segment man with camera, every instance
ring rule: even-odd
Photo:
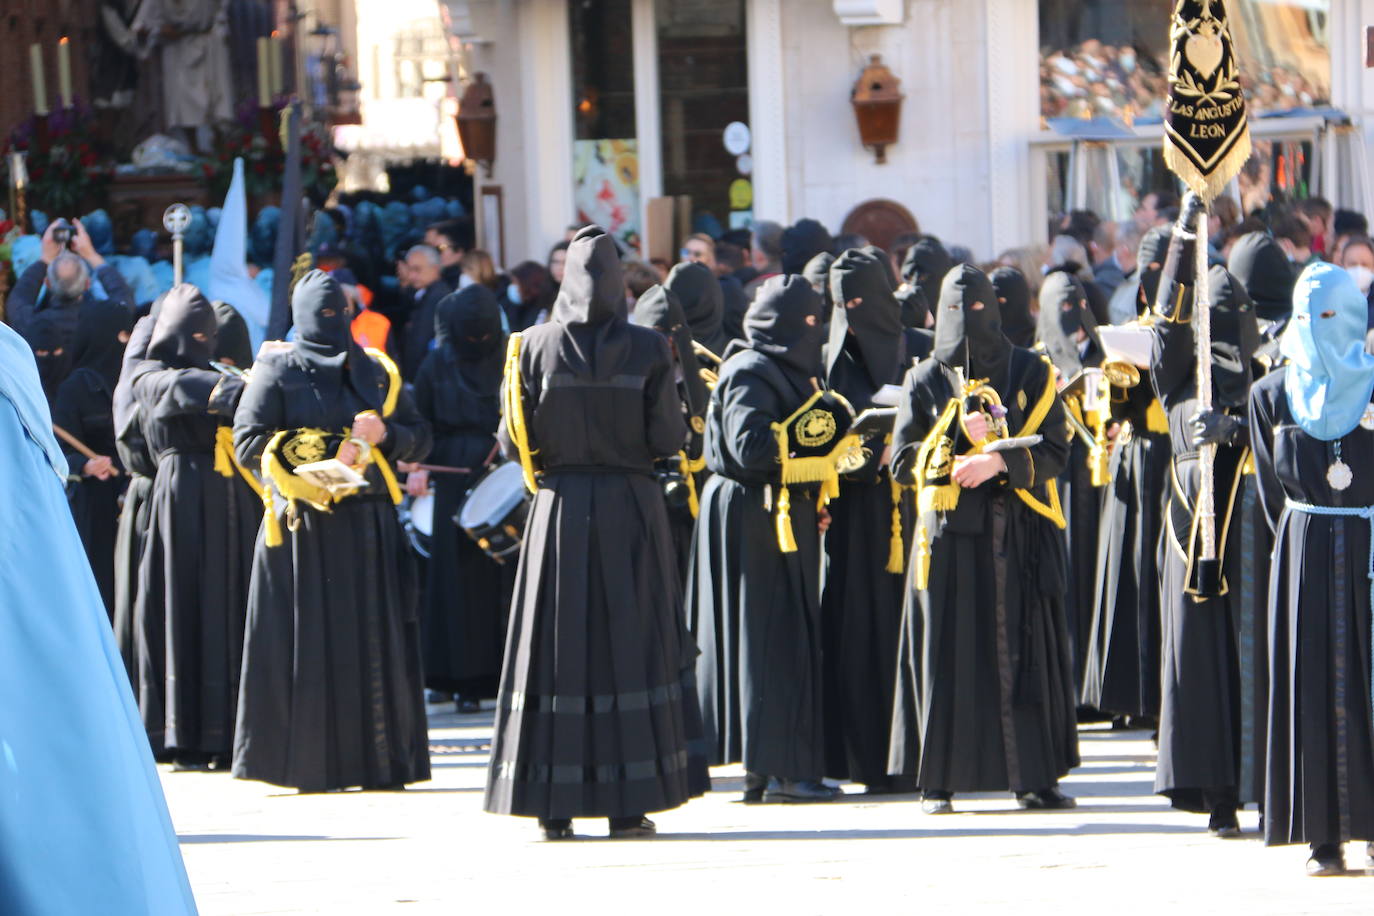
[[[26,269],[16,282],[7,304],[7,322],[27,340],[36,314],[49,310],[58,310],[64,336],[69,339],[75,330],[82,306],[98,299],[92,289],[92,277],[98,280],[108,301],[126,307],[132,315],[136,307],[133,293],[121,274],[97,252],[80,220],[57,219],[52,222],[43,235],[41,259]]]

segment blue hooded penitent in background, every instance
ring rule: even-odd
[[[182,916],[197,912],[146,737],[132,696],[125,667],[115,647],[106,612],[61,487],[67,466],[55,440],[31,350],[13,330],[0,324],[0,452],[6,456],[5,474],[0,474],[0,673],[0,757],[0,910],[9,916],[76,913],[109,916]]]

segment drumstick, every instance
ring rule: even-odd
[[[55,434],[78,452],[88,459],[97,459],[105,456],[99,455],[62,427],[54,423],[52,427]],[[114,468],[115,475],[119,474],[118,468]]]
[[[471,474],[472,468],[424,464],[416,464],[416,469],[428,472],[436,473]]]

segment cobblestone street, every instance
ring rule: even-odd
[[[489,816],[480,809],[492,715],[479,715],[437,714],[430,719],[434,780],[403,793],[304,795],[214,774],[163,772],[163,780],[201,911],[206,916],[269,914],[452,914],[470,912],[604,914],[611,912],[845,914],[881,909],[899,913],[1067,913],[1094,909],[1114,913],[1369,913],[1374,905],[1374,880],[1308,879],[1303,872],[1307,848],[1265,849],[1256,831],[1256,812],[1242,813],[1246,839],[1225,842],[1207,837],[1204,818],[1172,812],[1152,790],[1153,747],[1144,732],[1084,731],[1084,764],[1064,785],[1081,803],[1076,811],[1040,814],[1018,811],[1009,796],[957,797],[954,817],[924,817],[914,796],[874,801],[858,795],[824,806],[750,806],[737,804],[741,771],[718,769],[713,793],[677,811],[655,816],[661,835],[653,841],[606,841],[604,821],[577,822],[578,843],[544,843],[530,820]],[[1346,848],[1351,868],[1363,864],[1363,847]]]

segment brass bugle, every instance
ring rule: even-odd
[[[693,345],[694,353],[699,357],[704,357],[718,366],[723,362],[721,358],[699,342],[694,340]]]
[[[1137,386],[1141,380],[1141,372],[1137,367],[1123,360],[1103,362],[1101,368],[1110,385],[1117,388],[1127,389]]]
[[[218,361],[211,361],[209,366],[223,375],[248,381],[250,377],[249,371]]]

